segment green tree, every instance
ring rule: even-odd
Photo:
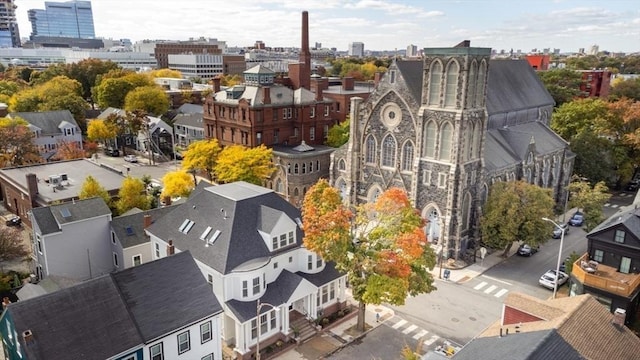
[[[84,182],[83,182],[79,196],[80,199],[86,199],[96,197],[101,197],[109,207],[111,203],[111,197],[105,188],[92,176],[88,175]]]
[[[542,71],[537,72],[544,85],[551,95],[556,103],[556,107],[560,106],[567,102],[571,101],[580,95],[580,86],[582,82],[582,74],[573,70],[567,69],[554,69],[550,70]]]
[[[592,187],[588,182],[582,181],[574,181],[569,184],[568,189],[571,195],[569,202],[569,206],[572,208],[577,208],[583,212],[584,218],[585,230],[588,232],[604,220],[603,206],[611,197],[607,187],[604,182],[598,182]]]
[[[632,99],[636,101],[640,101],[640,78],[633,78],[635,79],[630,79],[618,81],[614,82],[609,94],[610,99],[616,99],[627,98]]]
[[[491,248],[504,250],[502,256],[507,257],[515,240],[520,241],[534,247],[547,242],[548,234],[552,232],[552,226],[542,219],[543,217],[552,218],[553,214],[554,202],[550,190],[541,188],[523,181],[512,181],[508,182],[498,182],[492,185],[485,207],[484,213],[480,221],[483,243]]]
[[[605,122],[609,114],[609,109],[607,103],[600,99],[588,98],[586,99],[580,99],[563,104],[554,111],[551,122],[551,128],[564,139],[570,142],[579,134],[586,131],[593,132],[597,132],[601,130],[600,125]]]
[[[105,109],[109,107],[119,108],[120,109],[124,107],[125,98],[129,91],[135,88],[134,84],[124,78],[108,78],[101,81],[100,84],[95,87],[93,92],[99,107]]]
[[[105,74],[112,70],[119,69],[119,65],[109,60],[104,61],[99,59],[92,58],[88,58],[75,63],[69,64],[67,66],[67,76],[78,81],[82,87],[82,96],[85,100],[90,101],[92,106],[94,102],[92,95],[92,90],[96,85],[101,75]]]
[[[144,112],[140,111],[135,111],[133,112],[118,112],[110,114],[107,117],[104,121],[106,126],[109,130],[113,129],[118,137],[122,137],[128,134],[138,134],[143,127],[148,124],[148,118]],[[122,154],[126,155],[124,141],[120,141]]]
[[[148,210],[150,207],[150,200],[146,193],[142,180],[136,178],[130,177],[125,178],[119,191],[118,195],[118,199],[116,202],[116,209],[118,214],[122,214],[131,209],[136,208],[143,210]]]
[[[211,182],[213,179],[213,172],[218,159],[218,157],[221,151],[221,147],[216,139],[211,139],[207,140],[203,140],[192,142],[183,153],[182,169],[186,171],[201,171],[206,173]]]
[[[386,190],[375,202],[359,206],[354,213],[343,204],[338,190],[330,186],[327,181],[321,179],[305,195],[302,209],[305,247],[318,254],[327,262],[334,262],[338,270],[347,274],[354,298],[359,304],[357,327],[358,331],[364,331],[364,316],[367,304],[389,303],[395,305],[402,305],[407,297],[430,292],[435,290],[432,277],[428,270],[435,266],[435,254],[428,244],[423,230],[424,220],[411,204],[405,192],[397,188]]]
[[[0,80],[0,94],[3,95],[10,97],[16,93],[21,89],[21,85],[18,83],[14,81],[10,80]]]
[[[152,115],[159,116],[167,112],[169,108],[169,101],[164,91],[159,86],[145,86],[143,87],[139,87],[132,90],[126,95],[124,107],[127,111],[142,110]]]
[[[239,145],[231,145],[223,149],[220,153],[214,168],[216,179],[221,182],[228,183],[238,181],[245,181],[253,184],[260,185],[275,171],[275,167],[272,162],[272,150],[263,145],[253,148],[249,148]]]
[[[348,142],[349,138],[350,124],[350,120],[348,116],[347,119],[341,123],[335,125],[330,128],[328,134],[327,141],[327,145],[332,147],[337,148],[343,145]]]
[[[612,141],[607,138],[591,132],[582,132],[573,139],[570,144],[570,150],[576,154],[574,166],[574,174],[587,178],[594,182],[604,181],[614,187],[620,178],[622,181],[630,179],[633,174],[633,167],[625,149],[615,145]]]

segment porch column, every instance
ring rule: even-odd
[[[250,339],[250,336],[247,336],[246,332],[247,324],[250,324],[250,322],[243,324],[237,322],[235,323],[236,335],[236,351],[242,354],[246,353],[248,351],[248,347],[252,344],[247,344],[247,340]]]
[[[280,306],[281,311],[279,311],[280,315],[280,321],[281,327],[280,332],[286,335],[288,335],[290,326],[289,319],[289,304],[284,304],[284,306]]]
[[[316,294],[309,294],[307,297],[307,301],[309,308],[309,315],[312,319],[316,319],[317,317],[317,309],[316,298]]]

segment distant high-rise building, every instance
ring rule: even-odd
[[[0,0],[0,47],[4,48],[11,47],[20,47],[20,37],[15,14],[16,5],[14,4],[14,0]]]
[[[599,52],[599,46],[597,45],[592,45],[589,52],[589,55],[597,55]]]
[[[555,55],[559,55],[560,53],[560,48],[554,48],[553,50],[553,54]]]
[[[76,0],[65,2],[45,2],[45,9],[29,9],[28,16],[32,26],[31,40],[37,37],[56,37],[86,39],[95,39],[95,34],[91,3],[90,1],[85,1]]]
[[[315,45],[315,49],[322,49],[322,44],[320,42],[316,42]]]
[[[579,54],[583,54],[585,53],[585,49],[583,48],[579,48],[578,51]]]
[[[364,43],[360,42],[353,42],[349,44],[348,49],[348,55],[350,56],[359,57],[363,57],[364,55]]]
[[[406,53],[406,57],[417,57],[418,55],[417,46],[412,44],[410,44],[407,48]]]

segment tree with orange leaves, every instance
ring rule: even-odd
[[[86,157],[86,152],[82,149],[78,143],[61,140],[62,141],[58,141],[56,153],[53,158],[55,160],[63,160],[80,159]]]
[[[321,179],[305,195],[302,211],[303,216],[304,244],[308,249],[317,253],[327,262],[334,262],[338,270],[347,274],[354,298],[359,304],[357,330],[364,331],[364,316],[367,304],[376,304],[387,303],[395,305],[403,305],[406,297],[433,291],[435,287],[429,270],[434,268],[436,261],[435,253],[428,245],[423,229],[425,221],[411,204],[405,192],[398,188],[391,188],[380,195],[376,202],[361,205],[352,210],[343,204],[338,190],[330,186],[327,181]]]

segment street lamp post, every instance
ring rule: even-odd
[[[560,270],[561,261],[562,255],[563,242],[565,233],[565,228],[562,227],[554,221],[548,218],[544,217],[541,219],[548,222],[550,222],[556,226],[561,232],[560,244],[559,246],[557,264],[556,271],[556,275],[553,293],[553,297],[551,298],[555,299],[556,297],[558,285],[558,281]]]
[[[257,319],[257,330],[256,337],[257,341],[256,346],[256,360],[260,360],[260,338],[261,326],[261,322],[260,318],[261,318],[260,312],[263,306],[267,306],[271,308],[277,312],[275,313],[279,313],[280,309],[280,308],[277,307],[268,303],[261,303],[259,298],[257,301],[256,311]]]

